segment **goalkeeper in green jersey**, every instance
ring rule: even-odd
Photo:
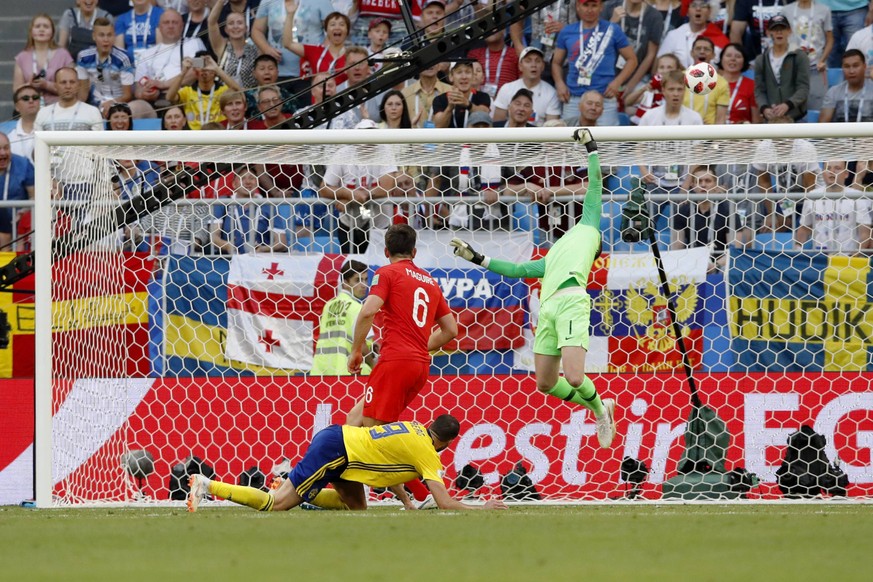
[[[455,255],[501,275],[517,278],[542,278],[541,305],[534,346],[537,389],[542,392],[589,408],[595,414],[597,438],[601,447],[609,448],[615,436],[615,402],[611,399],[601,400],[591,379],[585,375],[585,363],[589,340],[591,300],[586,290],[588,277],[595,260],[600,255],[601,243],[600,220],[602,209],[602,176],[597,145],[588,129],[576,131],[575,138],[586,146],[589,161],[588,174],[589,184],[585,195],[582,219],[553,245],[544,258],[519,264],[490,258],[476,251],[466,242],[456,238],[451,241]],[[560,377],[560,368],[563,363],[564,376]]]

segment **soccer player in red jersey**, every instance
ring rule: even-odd
[[[395,224],[388,229],[385,236],[385,254],[391,263],[378,269],[373,277],[369,294],[363,305],[355,324],[352,349],[348,361],[349,372],[360,373],[363,358],[362,350],[377,313],[381,311],[383,316],[382,343],[377,363],[368,379],[365,395],[348,414],[347,423],[354,426],[373,426],[398,421],[401,413],[418,394],[427,382],[431,358],[429,352],[439,349],[458,334],[457,323],[437,282],[426,272],[412,263],[416,253],[416,234],[413,228],[405,224]],[[427,489],[418,481],[406,484],[420,502],[427,497]],[[406,507],[410,507],[405,495],[395,491]]]

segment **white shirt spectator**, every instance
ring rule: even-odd
[[[682,105],[678,116],[674,118],[668,118],[666,115],[666,105],[662,105],[648,111],[644,117],[640,119],[639,126],[662,126],[685,125],[702,125],[703,121],[700,115],[696,111]]]
[[[694,60],[691,54],[693,44],[700,34],[691,31],[690,24],[686,23],[668,32],[657,53],[658,57],[668,53],[674,54],[679,60],[684,69],[693,64]],[[716,61],[721,50],[716,46]]]
[[[21,120],[18,120],[15,127],[6,134],[10,141],[11,153],[25,157],[33,163],[33,151],[34,147],[33,138],[33,132],[27,133],[23,130]]]
[[[790,154],[785,147],[778,149],[772,140],[765,140],[759,143],[755,155],[756,162],[751,165],[758,172],[768,172],[776,178],[774,185],[779,191],[784,192],[795,188],[799,175],[809,172],[818,175],[820,171],[819,165],[814,160],[818,159],[817,149],[808,139],[797,139],[792,142]],[[786,162],[777,160],[800,160],[792,162]]]
[[[324,176],[324,184],[334,188],[343,185],[351,189],[360,188],[372,188],[378,185],[379,179],[384,175],[398,172],[398,167],[391,165],[380,166],[372,165],[340,164],[327,165]],[[381,202],[369,202],[361,212],[362,217],[371,214],[371,225],[376,228],[383,229],[390,226],[393,216],[393,203],[386,198]],[[347,146],[337,151],[336,159],[353,159],[354,153],[351,148],[362,146]],[[348,211],[341,214],[339,220],[350,227],[356,218],[349,214]],[[390,152],[386,152],[386,156],[390,157]]]
[[[193,58],[197,52],[207,50],[200,39],[186,38],[180,51],[180,43],[166,44],[158,44],[144,51],[141,57],[137,57],[135,78],[137,82],[144,78],[165,82],[181,74],[181,64],[183,56]]]
[[[812,233],[813,248],[841,253],[852,253],[858,250],[860,246],[858,230],[859,225],[873,225],[873,216],[871,216],[871,201],[863,199],[825,199],[806,200],[802,211],[800,225],[811,229]],[[845,193],[858,193],[858,191],[846,188]]]
[[[63,107],[60,102],[41,109],[38,113],[34,122],[34,131],[104,131],[104,121],[99,109],[81,101],[77,101],[73,106]],[[53,177],[66,184],[80,184],[93,183],[95,179],[93,160],[81,154],[77,155],[62,154],[55,148],[52,158]]]
[[[533,108],[535,116],[533,123],[537,126],[542,126],[545,122],[548,115],[560,116],[562,112],[562,105],[558,98],[557,92],[551,84],[542,81],[532,89],[525,86],[523,78],[506,83],[501,87],[492,103],[492,115],[496,108],[508,110],[511,99],[519,89],[525,88],[530,90],[533,94]]]

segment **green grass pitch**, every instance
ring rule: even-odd
[[[395,508],[377,508],[361,513],[293,510],[285,513],[264,514],[242,508],[203,508],[195,514],[169,508],[43,510],[0,507],[0,580],[149,580],[154,582],[231,580],[252,581],[285,580],[399,581],[404,580],[475,581],[732,580],[750,581],[873,580],[873,504],[728,505],[615,505],[516,507],[504,512],[402,512]]]

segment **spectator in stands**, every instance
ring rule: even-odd
[[[814,249],[844,254],[854,253],[861,249],[873,249],[873,208],[869,199],[856,197],[861,191],[844,187],[849,174],[846,161],[828,161],[821,175],[825,186],[823,191],[827,197],[804,201],[798,226],[795,233],[796,247],[803,248],[810,239]],[[812,192],[822,192],[820,189]]]
[[[317,45],[306,44],[294,41],[294,17],[301,0],[286,0],[285,5],[288,16],[285,22],[283,39],[284,47],[302,59],[301,67],[308,67],[306,70],[312,73],[328,72],[332,73],[342,70],[345,66],[345,46],[351,24],[348,16],[339,12],[333,12],[325,18],[323,26],[325,34],[324,43]],[[336,82],[340,83],[345,80],[344,75],[339,75]]]
[[[35,119],[34,131],[101,131],[105,129],[100,110],[78,99],[78,74],[72,66],[58,69],[53,80],[58,92],[58,101],[51,105],[41,108]],[[89,198],[94,178],[94,167],[80,156],[71,156],[52,166],[52,178],[59,186],[61,200],[80,200]],[[82,216],[71,210],[71,217],[77,219]]]
[[[425,41],[438,37],[443,34],[445,27],[445,18],[447,10],[447,3],[443,0],[423,0],[421,16],[419,25],[424,34]]]
[[[176,10],[178,12],[182,15],[188,14],[189,9],[189,0],[152,0],[153,4],[165,10],[170,9]]]
[[[473,112],[477,111],[490,112],[491,100],[487,93],[475,91],[471,88],[473,73],[473,68],[470,61],[456,61],[450,64],[450,79],[452,83],[452,89],[434,98],[432,108],[434,125],[438,128],[466,128],[467,117]]]
[[[873,5],[868,5],[867,0],[819,0],[830,8],[832,17],[834,45],[829,57],[828,64],[829,68],[836,68],[840,66],[840,59],[844,51],[850,48],[860,48],[851,44],[851,40],[855,34],[862,30],[867,29],[873,20]],[[865,55],[866,59],[869,63],[873,54],[861,48]],[[873,36],[868,30],[867,35]]]
[[[346,65],[345,72],[345,81],[336,84],[336,92],[340,92],[363,83],[372,77],[374,73],[368,62],[369,54],[366,48],[353,46],[346,49],[345,56]],[[356,116],[355,123],[365,118],[378,120],[380,116],[380,108],[384,94],[378,94],[371,97],[353,110]]]
[[[695,62],[692,52],[692,42],[702,36],[712,39],[717,57],[720,50],[730,42],[720,29],[710,23],[712,8],[711,4],[706,0],[692,0],[688,8],[688,22],[668,32],[658,51],[658,57],[672,52],[679,60],[683,70]]]
[[[23,85],[28,84],[35,88],[40,94],[45,105],[52,104],[58,102],[58,91],[52,80],[58,70],[74,63],[66,49],[59,48],[54,39],[55,29],[53,21],[49,15],[43,13],[36,16],[32,19],[28,31],[27,42],[24,50],[16,55],[13,76],[13,92]]]
[[[76,70],[71,67],[64,67],[57,71],[53,80],[58,92],[58,101],[52,105],[42,108],[37,115],[34,124],[34,130],[39,131],[98,131],[104,129],[103,119],[99,109],[81,101],[78,96],[79,92],[78,75]]]
[[[286,86],[276,85],[279,81],[279,66],[275,58],[268,54],[261,54],[254,60],[254,76],[256,83],[254,87],[246,90],[246,97],[248,106],[247,115],[250,119],[260,114],[257,103],[258,91],[264,87],[271,87],[279,91],[282,98],[282,112],[292,114],[302,105],[294,98],[294,94],[285,88]]]
[[[259,55],[258,49],[254,44],[247,41],[245,15],[234,12],[229,13],[225,25],[226,38],[220,33],[218,17],[219,11],[215,10],[208,15],[208,37],[217,62],[223,71],[229,75],[241,88],[251,88],[256,86],[257,81],[254,75],[255,62]]]
[[[369,21],[367,36],[369,43],[366,48],[370,56],[376,55],[382,51],[385,47],[392,30],[392,23],[390,19],[386,18],[376,18]],[[376,72],[382,68],[384,63],[380,62],[373,63],[373,71]]]
[[[402,90],[411,116],[412,125],[417,128],[434,127],[432,104],[436,96],[450,91],[452,86],[440,81],[437,75],[440,65],[436,64],[419,72],[418,80]]]
[[[210,229],[212,243],[219,252],[230,255],[257,252],[269,252],[275,250],[284,250],[279,243],[273,243],[274,219],[273,204],[251,204],[250,200],[262,200],[263,196],[258,188],[258,176],[248,165],[241,165],[234,171],[232,200],[226,205],[215,206],[215,217]]]
[[[809,93],[809,60],[802,50],[791,50],[788,41],[791,31],[788,19],[780,14],[770,18],[768,34],[772,42],[772,46],[759,55],[755,62],[755,98],[764,118],[768,120],[787,115],[797,122],[805,117],[807,110],[807,100]]]
[[[812,0],[798,0],[783,8],[782,14],[788,19],[792,32],[788,45],[806,52],[810,65],[810,93],[807,101],[808,109],[813,110],[819,110],[824,96],[828,88],[827,72],[829,55],[833,47],[832,18],[830,8],[823,3]]]
[[[544,54],[541,49],[531,46],[522,50],[519,56],[519,66],[520,76],[518,80],[507,83],[501,87],[493,103],[493,118],[494,122],[506,120],[509,102],[519,89],[524,88],[528,89],[534,95],[534,108],[531,122],[540,127],[549,119],[559,119],[562,113],[562,107],[555,88],[541,79],[545,67]]]
[[[772,18],[778,15],[782,15],[784,6],[783,0],[736,0],[733,19],[730,30],[730,42],[742,44],[749,55],[754,58],[762,54],[764,50],[772,46],[772,39],[769,35],[769,29],[772,24]]]
[[[527,40],[524,35],[525,22],[520,21],[510,26],[510,34],[513,46],[519,56],[527,46],[538,48],[542,52],[545,65],[551,63],[557,36],[564,26],[578,22],[578,18],[574,7],[576,0],[559,0],[533,13],[529,18],[531,36]],[[543,72],[543,79],[554,85],[550,66],[546,66]]]
[[[129,11],[118,16],[114,22],[116,35],[115,45],[124,50],[133,58],[135,65],[138,65],[146,50],[162,42],[167,42],[162,36],[159,26],[164,9],[153,5],[150,0],[131,0],[133,8]]]
[[[13,154],[21,156],[33,161],[33,139],[34,123],[40,108],[40,96],[38,91],[29,85],[24,85],[14,92],[13,98],[15,110],[19,117],[15,127],[10,130],[8,136],[11,143],[11,150]]]
[[[792,143],[791,155],[781,162],[773,163],[756,162],[752,164],[752,172],[756,179],[758,189],[768,193],[774,193],[773,197],[763,202],[754,212],[763,213],[762,217],[751,215],[752,227],[764,232],[775,231],[790,231],[795,223],[794,202],[787,199],[777,203],[778,195],[787,192],[809,192],[815,187],[820,169],[817,163],[793,160],[813,160],[819,158],[813,143],[805,139],[795,139]],[[769,160],[780,159],[774,141],[768,139],[758,143],[754,160]],[[772,124],[793,123],[793,118],[786,116],[768,118],[767,122]]]
[[[540,230],[547,235],[547,244],[552,244],[573,227],[582,216],[583,204],[580,200],[569,200],[570,196],[583,196],[587,188],[585,181],[588,168],[580,166],[576,167],[571,166],[553,165],[535,169],[536,181],[532,181],[530,189],[531,199],[535,204],[536,214]],[[543,127],[564,127],[568,125],[564,120],[548,120]],[[562,158],[560,163],[566,161]]]
[[[691,192],[698,194],[713,194],[713,199],[683,202],[676,206],[672,219],[671,249],[695,248],[712,245],[711,259],[709,270],[712,271],[724,268],[727,261],[727,249],[731,235],[731,218],[734,214],[729,201],[725,199],[726,190],[720,186],[714,169],[708,166],[696,166],[691,173],[692,183]]]
[[[106,116],[107,120],[107,129],[114,131],[122,131],[133,130],[133,116],[130,106],[126,103],[114,103],[109,109]]]
[[[685,15],[683,15],[683,3],[679,0],[647,0],[647,2],[661,14],[663,20],[662,35],[659,45],[664,42],[668,33],[678,28],[685,23]],[[659,46],[659,51],[658,55],[663,54]]]
[[[169,131],[188,130],[192,129],[190,128],[184,109],[177,105],[169,107],[163,111],[162,120],[162,125],[161,129]]]
[[[379,166],[375,165],[331,164],[326,167],[323,184],[319,191],[319,197],[337,201],[336,208],[339,213],[338,228],[338,237],[342,253],[365,253],[369,245],[371,227],[383,229],[390,225],[394,213],[392,204],[386,200],[390,193],[396,186],[395,175],[398,169],[392,165]],[[355,129],[373,129],[377,127],[375,122],[368,120],[362,120]],[[369,151],[374,146],[365,145],[361,146],[344,146],[348,148],[365,148]],[[337,154],[336,159],[344,159],[341,154],[342,148]]]
[[[34,167],[28,158],[12,153],[10,141],[5,134],[0,133],[0,187],[2,187],[2,201],[8,201],[33,199],[34,175]],[[16,224],[18,214],[25,209],[17,208],[1,208],[0,213],[0,250],[7,252],[15,249],[9,247],[13,237],[13,233],[17,234]]]
[[[221,111],[225,118],[221,123],[226,129],[233,129],[244,130],[248,129],[248,120],[246,117],[246,101],[245,94],[241,92],[224,92],[219,99],[219,106]]]
[[[597,90],[590,90],[583,95],[579,103],[579,116],[568,121],[566,124],[572,127],[592,127],[598,124],[603,112],[603,97]]]
[[[468,53],[468,58],[476,60],[483,68],[484,81],[479,90],[486,92],[492,100],[496,97],[498,91],[505,84],[517,80],[519,76],[518,61],[518,55],[512,47],[505,45],[505,33],[501,29],[485,38],[486,46],[472,49]]]
[[[97,7],[97,0],[76,0],[75,7],[71,7],[64,11],[58,26],[58,46],[67,49],[74,61],[78,60],[78,53],[92,45],[92,31],[97,19],[107,19],[112,25],[112,16],[104,10]]]
[[[224,116],[221,111],[219,101],[222,94],[229,91],[233,92],[240,91],[241,87],[223,70],[214,61],[205,50],[198,52],[194,59],[184,58],[182,65],[182,74],[175,77],[167,93],[168,100],[173,103],[179,103],[185,111],[191,129],[197,130],[207,123],[212,122],[220,122],[224,120]],[[196,80],[192,86],[180,87],[182,79],[187,76],[188,71],[193,69]],[[216,80],[221,80],[220,86]],[[202,65],[198,67],[194,63]]]
[[[842,60],[842,72],[845,80],[828,90],[824,99],[820,113],[819,122],[823,123],[836,122],[873,122],[873,80],[867,78],[864,54],[859,49],[848,49],[844,54]]]
[[[275,87],[263,87],[258,90],[258,108],[261,115],[260,119],[249,122],[249,129],[269,129],[287,120],[291,116],[282,111],[282,99],[280,91]]]
[[[406,30],[403,24],[401,11],[399,2],[386,2],[382,0],[353,0],[351,11],[357,14],[350,31],[349,38],[351,44],[358,46],[366,46],[369,40],[369,34],[372,23],[388,23],[388,33],[385,37],[389,44],[403,40],[406,35]],[[392,23],[397,23],[396,31]]]
[[[112,105],[119,102],[128,103],[133,99],[134,67],[126,51],[114,46],[114,27],[110,21],[101,17],[93,21],[93,45],[81,51],[76,67],[79,80],[79,99],[99,108],[105,117]],[[151,107],[143,102],[143,116],[147,115]],[[150,114],[154,116],[153,109]]]
[[[666,99],[662,105],[648,111],[640,121],[639,126],[646,126],[702,125],[703,121],[698,113],[682,104],[685,92],[684,71],[670,71],[662,80],[663,92]],[[666,166],[639,166],[641,181],[650,193],[669,194],[678,192],[681,186],[687,182],[687,167],[677,164]],[[667,226],[662,219],[666,219],[668,207],[666,203],[655,204],[652,212],[658,228]],[[660,148],[663,144],[653,143],[651,147]],[[674,153],[678,159],[682,154]]]
[[[730,96],[726,114],[726,124],[761,123],[762,119],[755,97],[755,81],[743,74],[749,67],[749,63],[742,45],[735,43],[730,43],[722,52],[719,67],[720,76],[727,82]]]
[[[694,95],[691,91],[686,91],[683,104],[699,113],[705,124],[726,124],[727,111],[730,100],[729,85],[726,79],[719,75],[715,89],[703,96]],[[695,63],[705,62],[714,64],[715,56],[715,47],[711,39],[707,37],[699,37],[694,40],[692,47],[692,55]]]
[[[179,13],[174,10],[166,10],[161,14],[159,27],[162,41],[143,52],[136,62],[136,97],[157,104],[166,99],[166,93],[177,76],[182,75],[182,62],[185,57],[193,58],[200,52],[206,50],[200,39],[182,39],[182,19]],[[193,79],[193,72],[189,72],[187,76],[181,79],[182,84],[190,83]]]
[[[625,94],[625,106],[628,111],[632,105],[637,105],[636,110],[630,117],[630,122],[635,125],[639,124],[640,120],[648,110],[660,106],[664,101],[664,96],[662,90],[662,80],[668,72],[682,69],[679,59],[670,52],[657,57],[655,72],[649,82],[641,84],[634,90]]]
[[[409,111],[402,93],[397,90],[392,90],[384,94],[380,107],[379,116],[381,120],[379,124],[379,129],[407,129],[412,127]]]
[[[219,21],[220,23],[225,23],[230,13],[238,13],[244,16],[246,27],[246,36],[251,38],[254,27],[254,23],[260,11],[260,0],[216,0],[212,5],[211,9],[220,10]],[[221,28],[222,35],[226,36],[223,24]],[[282,23],[279,24],[279,33],[281,38]],[[281,4],[277,2],[265,2],[265,4]],[[284,12],[284,6],[280,6],[283,14]]]
[[[160,175],[158,166],[146,160],[138,160],[120,159],[115,162],[117,181],[112,181],[115,194],[120,200],[127,200],[139,196],[159,181]]]
[[[327,73],[320,73],[312,77],[311,93],[314,104],[322,103],[324,99],[334,96],[337,91],[336,81]],[[361,120],[360,109],[356,108],[332,117],[322,124],[317,127],[317,129],[353,129]]]
[[[567,26],[559,33],[552,63],[552,75],[559,98],[564,103],[562,117],[569,118],[575,116],[578,109],[578,102],[585,91],[592,89],[600,91],[604,97],[604,112],[601,125],[619,126],[617,97],[623,89],[623,85],[637,69],[637,59],[633,48],[618,25],[601,19],[602,0],[579,0],[576,5],[579,23]],[[619,56],[626,60],[625,67],[616,75],[616,66]],[[568,63],[568,71],[564,77],[563,66]]]
[[[624,85],[630,88],[635,87],[648,77],[654,66],[655,59],[660,45],[664,26],[664,19],[655,8],[651,7],[642,0],[610,0],[604,4],[602,18],[619,25],[633,47],[638,63],[636,70]],[[624,59],[619,58],[616,64],[616,75],[625,65]]]
[[[529,166],[502,166],[500,179],[488,175],[489,167],[483,165],[480,169],[481,193],[481,201],[485,204],[483,216],[474,209],[473,228],[496,229],[509,229],[513,205],[499,202],[498,195],[512,195],[518,197],[529,196],[533,199],[534,193],[541,184],[536,181],[536,168]],[[516,129],[535,127],[530,121],[533,111],[533,95],[531,91],[521,87],[511,99],[506,120],[494,123],[494,127],[502,127]],[[519,158],[518,145],[511,157]],[[506,145],[500,153],[507,153]],[[497,155],[492,155],[496,160],[501,158]],[[493,154],[499,153],[494,149]]]
[[[188,0],[188,13],[178,10],[183,15],[182,34],[182,38],[195,38],[201,40],[206,50],[216,59],[218,54],[212,44],[212,38],[208,31],[208,16],[210,12],[208,5],[208,0]],[[172,6],[165,6],[166,9]]]

